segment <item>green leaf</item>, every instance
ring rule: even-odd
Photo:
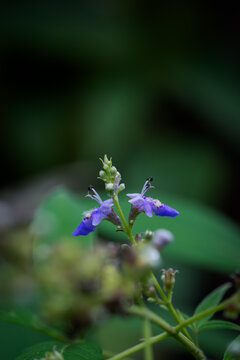
[[[240,331],[240,326],[239,326],[236,324],[231,322],[218,320],[211,320],[213,321],[209,321],[201,325],[200,326],[198,329],[199,331],[217,329],[226,329]]]
[[[72,194],[63,188],[59,188],[47,196],[43,201],[37,210],[33,221],[31,229],[35,236],[35,239],[33,247],[33,251],[35,262],[36,263],[44,259],[51,245],[62,240],[76,244],[87,246],[92,246],[94,235],[93,232],[86,236],[82,236],[78,238],[72,235],[73,230],[76,228],[81,221],[83,216],[83,212],[90,209],[94,206],[93,202],[82,195],[81,197]]]
[[[61,341],[63,341],[66,339],[64,335],[59,331],[55,329],[51,328],[47,326],[34,314],[24,309],[11,309],[13,310],[0,311],[0,320],[3,321],[16,324],[19,325],[29,327],[46,334],[52,337]]]
[[[240,234],[239,227],[223,215],[210,208],[199,203],[188,200],[166,193],[150,190],[149,195],[177,209],[181,213],[176,218],[172,218],[155,216],[149,218],[144,214],[140,214],[135,223],[133,229],[133,233],[145,232],[147,228],[153,231],[160,228],[166,228],[174,233],[175,241],[163,250],[163,260],[165,256],[173,262],[177,261],[191,266],[209,269],[223,273],[234,272],[239,266],[239,261],[240,245],[239,238]],[[99,226],[102,236],[122,242],[127,240],[126,236],[122,233],[113,231],[112,225],[104,220]],[[122,195],[120,199],[121,205],[126,218],[130,209],[130,205]],[[136,190],[131,191],[131,188],[128,192],[135,192]]]
[[[231,283],[227,283],[219,287],[206,296],[197,307],[194,313],[194,315],[198,314],[209,308],[218,304],[221,300],[227,290],[231,287]],[[201,319],[194,322],[195,327],[199,328],[202,325],[208,321],[214,314],[214,313],[208,315]]]
[[[75,344],[66,344],[58,342],[50,341],[52,342],[46,342],[35,345],[25,350],[22,354],[18,356],[15,360],[33,360],[37,359],[38,360],[45,356],[45,353],[53,351],[55,349],[62,354],[64,360],[103,360],[101,349],[97,345],[90,343],[86,342]]]
[[[238,336],[228,347],[224,355],[224,359],[222,360],[240,360],[240,336]]]
[[[239,233],[239,228],[232,222],[224,216],[209,208],[197,202],[187,201],[182,198],[165,193],[159,194],[155,192],[150,195],[157,198],[180,211],[180,215],[173,219],[171,218],[154,216],[150,219],[144,214],[139,215],[133,228],[133,233],[143,232],[147,229],[155,230],[159,228],[166,228],[173,232],[175,239],[173,243],[164,249],[164,255],[173,261],[178,261],[192,266],[210,269],[224,273],[228,273],[236,270],[239,265],[239,254],[240,250]],[[94,206],[92,200],[84,197],[84,195],[78,196],[72,194],[64,189],[59,189],[47,197],[43,202],[37,211],[32,227],[37,239],[34,245],[34,251],[35,259],[39,259],[42,253],[46,252],[44,246],[49,246],[54,242],[58,241],[62,238],[66,241],[72,241],[87,245],[92,244],[93,238],[99,231],[102,236],[117,241],[127,241],[126,235],[116,231],[113,225],[106,221],[102,221],[95,231],[86,236],[82,236],[77,239],[71,235],[72,232],[82,219],[82,212],[92,208]],[[130,209],[130,206],[125,196],[121,196],[121,205],[126,217]]]

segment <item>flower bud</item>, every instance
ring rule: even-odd
[[[125,189],[125,184],[123,183],[119,185],[118,190],[119,193]]]
[[[149,303],[155,303],[156,301],[156,299],[151,297],[148,297],[147,300]]]
[[[144,245],[139,248],[139,259],[142,263],[144,265],[151,267],[155,267],[159,266],[161,262],[161,258],[159,252],[153,247],[147,244],[148,245]]]
[[[104,156],[104,162],[109,168],[112,164],[111,157],[110,160],[108,159],[106,153]]]
[[[107,183],[105,186],[105,187],[107,191],[111,191],[115,188],[114,187],[113,183]]]
[[[116,175],[117,171],[117,170],[115,166],[112,166],[110,169],[110,174],[114,176]]]
[[[106,180],[106,175],[105,171],[101,170],[100,169],[99,176],[100,178],[104,180],[105,178]]]
[[[174,270],[171,268],[167,269],[169,270],[162,269],[162,274],[161,279],[163,283],[164,289],[164,290],[168,292],[172,290],[175,283],[175,275],[178,271],[179,270]]]
[[[159,250],[160,250],[166,245],[169,243],[171,243],[173,240],[174,239],[172,234],[170,231],[163,229],[158,229],[154,234],[152,242],[153,242],[153,246]]]
[[[150,241],[152,239],[153,233],[152,231],[148,230],[146,230],[145,235],[145,240]]]

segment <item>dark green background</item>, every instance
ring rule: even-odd
[[[88,183],[93,183],[100,192],[104,188],[96,178],[100,165],[97,159],[107,153],[121,172],[128,189],[135,192],[140,190],[146,178],[152,175],[156,189],[150,194],[181,211],[177,222],[147,223],[146,226],[165,227],[173,231],[176,238],[174,245],[166,250],[165,264],[180,268],[175,298],[185,310],[191,311],[201,298],[216,286],[228,280],[228,274],[236,268],[239,248],[239,229],[236,224],[239,219],[240,86],[239,79],[239,23],[237,10],[231,2],[224,5],[185,1],[154,2],[122,1],[73,1],[6,2],[1,7],[0,69],[1,77],[0,87],[1,125],[0,141],[1,151],[1,239],[6,242],[13,231],[23,229],[33,219],[33,211],[47,193],[57,185],[64,185],[74,191],[85,194]],[[11,360],[25,347],[43,339],[40,334],[2,323],[0,338],[0,359]],[[104,331],[114,334],[113,347],[121,349],[137,341],[138,335],[132,329],[133,337],[124,338],[122,345],[118,338],[124,335],[126,325],[117,321]],[[210,337],[206,332],[205,344],[215,358],[219,358],[223,348],[235,335],[219,334],[223,340],[216,336],[215,341],[223,347],[207,345]],[[166,359],[174,357],[171,343],[159,354]],[[3,251],[3,264],[17,262]],[[109,333],[98,335],[98,341],[104,343]],[[111,237],[110,233],[102,227],[105,236]],[[93,207],[90,201],[85,206]],[[22,243],[19,235],[19,249]]]

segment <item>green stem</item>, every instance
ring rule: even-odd
[[[116,355],[115,354],[115,353],[111,351],[105,350],[103,350],[102,353],[104,359],[108,359]],[[132,359],[128,357],[126,358],[125,356],[125,360],[132,360]]]
[[[134,245],[136,242],[129,227],[127,222],[125,218],[119,203],[118,197],[119,196],[115,195],[113,196],[113,200],[115,204],[118,211],[120,217],[122,221],[124,226],[124,230],[125,232],[129,237],[129,238]]]
[[[233,300],[233,296],[231,298],[221,303],[195,315],[184,321],[180,324],[174,327],[172,327],[166,322],[154,313],[151,314],[151,319],[148,320],[153,320],[157,319],[157,323],[160,327],[167,326],[170,332],[165,332],[153,337],[149,338],[149,344],[153,344],[158,342],[170,336],[173,336],[184,327],[212,313],[223,310],[227,304]],[[132,347],[108,359],[109,360],[119,360],[145,348],[145,341]],[[185,338],[183,334],[179,334],[178,340],[182,342],[185,346],[189,347],[189,339]],[[193,356],[198,356],[197,359],[205,359],[204,355],[201,352]],[[136,307],[134,307],[134,311],[130,310],[130,312],[134,313],[141,316],[140,312],[136,313]],[[152,312],[148,309],[148,315]],[[193,343],[194,349],[198,349]],[[147,316],[144,314],[144,318]],[[192,352],[192,347],[191,350]]]
[[[151,325],[149,320],[147,316],[145,316],[143,320],[143,334],[145,341],[145,346],[144,350],[145,360],[153,360],[153,352],[151,344],[149,342],[150,337],[151,339],[152,334],[151,329]],[[137,299],[137,303],[138,302],[141,309],[144,310],[145,306],[141,296],[140,295]]]
[[[132,354],[145,348],[145,342],[140,343],[114,356],[108,359],[109,360],[119,360],[124,358]],[[164,339],[170,335],[166,332],[161,334],[150,338],[149,340],[149,344],[153,344],[158,342]]]
[[[145,317],[143,325],[143,334],[145,339],[145,343],[146,345],[144,349],[145,355],[145,360],[153,360],[153,352],[152,347],[149,341],[152,335],[150,322],[149,321],[147,317]]]
[[[183,344],[188,350],[195,358],[200,360],[205,359],[205,358],[201,350],[189,339],[181,333],[179,333],[180,330],[176,331],[176,328],[174,328],[170,325],[164,320],[160,317],[148,309],[146,308],[141,308],[134,306],[133,306],[130,311],[133,314],[146,318],[146,317],[164,330],[170,335]]]
[[[226,300],[215,306],[209,308],[199,313],[194,315],[186,320],[184,320],[181,324],[177,325],[174,329],[177,331],[181,330],[182,328],[187,326],[198,320],[199,320],[213,313],[219,312],[225,308],[227,304],[232,302],[235,295],[234,296]]]
[[[179,318],[176,311],[173,306],[171,302],[165,294],[158,281],[153,272],[151,272],[151,276],[153,280],[154,284],[156,288],[159,293],[159,294],[162,298],[166,306],[174,318],[177,323],[179,324],[183,323],[182,322]],[[191,338],[186,329],[183,328],[183,331],[186,337],[190,340],[191,340]]]

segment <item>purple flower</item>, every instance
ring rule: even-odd
[[[153,211],[155,215],[160,216],[165,216],[174,217],[178,215],[179,213],[178,211],[165,204],[160,202],[159,200],[144,196],[144,195],[148,189],[153,188],[150,183],[152,181],[152,177],[148,178],[144,185],[142,190],[141,193],[136,193],[128,194],[126,195],[132,199],[128,201],[132,204],[131,212],[130,210],[129,219],[133,221],[140,212],[145,212],[146,216],[152,217],[152,213]]]
[[[106,219],[112,222],[117,223],[118,223],[118,219],[112,209],[113,204],[113,200],[111,199],[110,199],[103,201],[102,200],[98,194],[94,189],[93,187],[89,187],[89,190],[92,190],[94,194],[93,195],[89,194],[86,196],[90,197],[96,201],[101,205],[88,211],[84,213],[84,217],[80,224],[77,227],[73,232],[72,235],[77,236],[82,235],[86,235],[95,230],[95,227],[100,223],[102,219]]]

